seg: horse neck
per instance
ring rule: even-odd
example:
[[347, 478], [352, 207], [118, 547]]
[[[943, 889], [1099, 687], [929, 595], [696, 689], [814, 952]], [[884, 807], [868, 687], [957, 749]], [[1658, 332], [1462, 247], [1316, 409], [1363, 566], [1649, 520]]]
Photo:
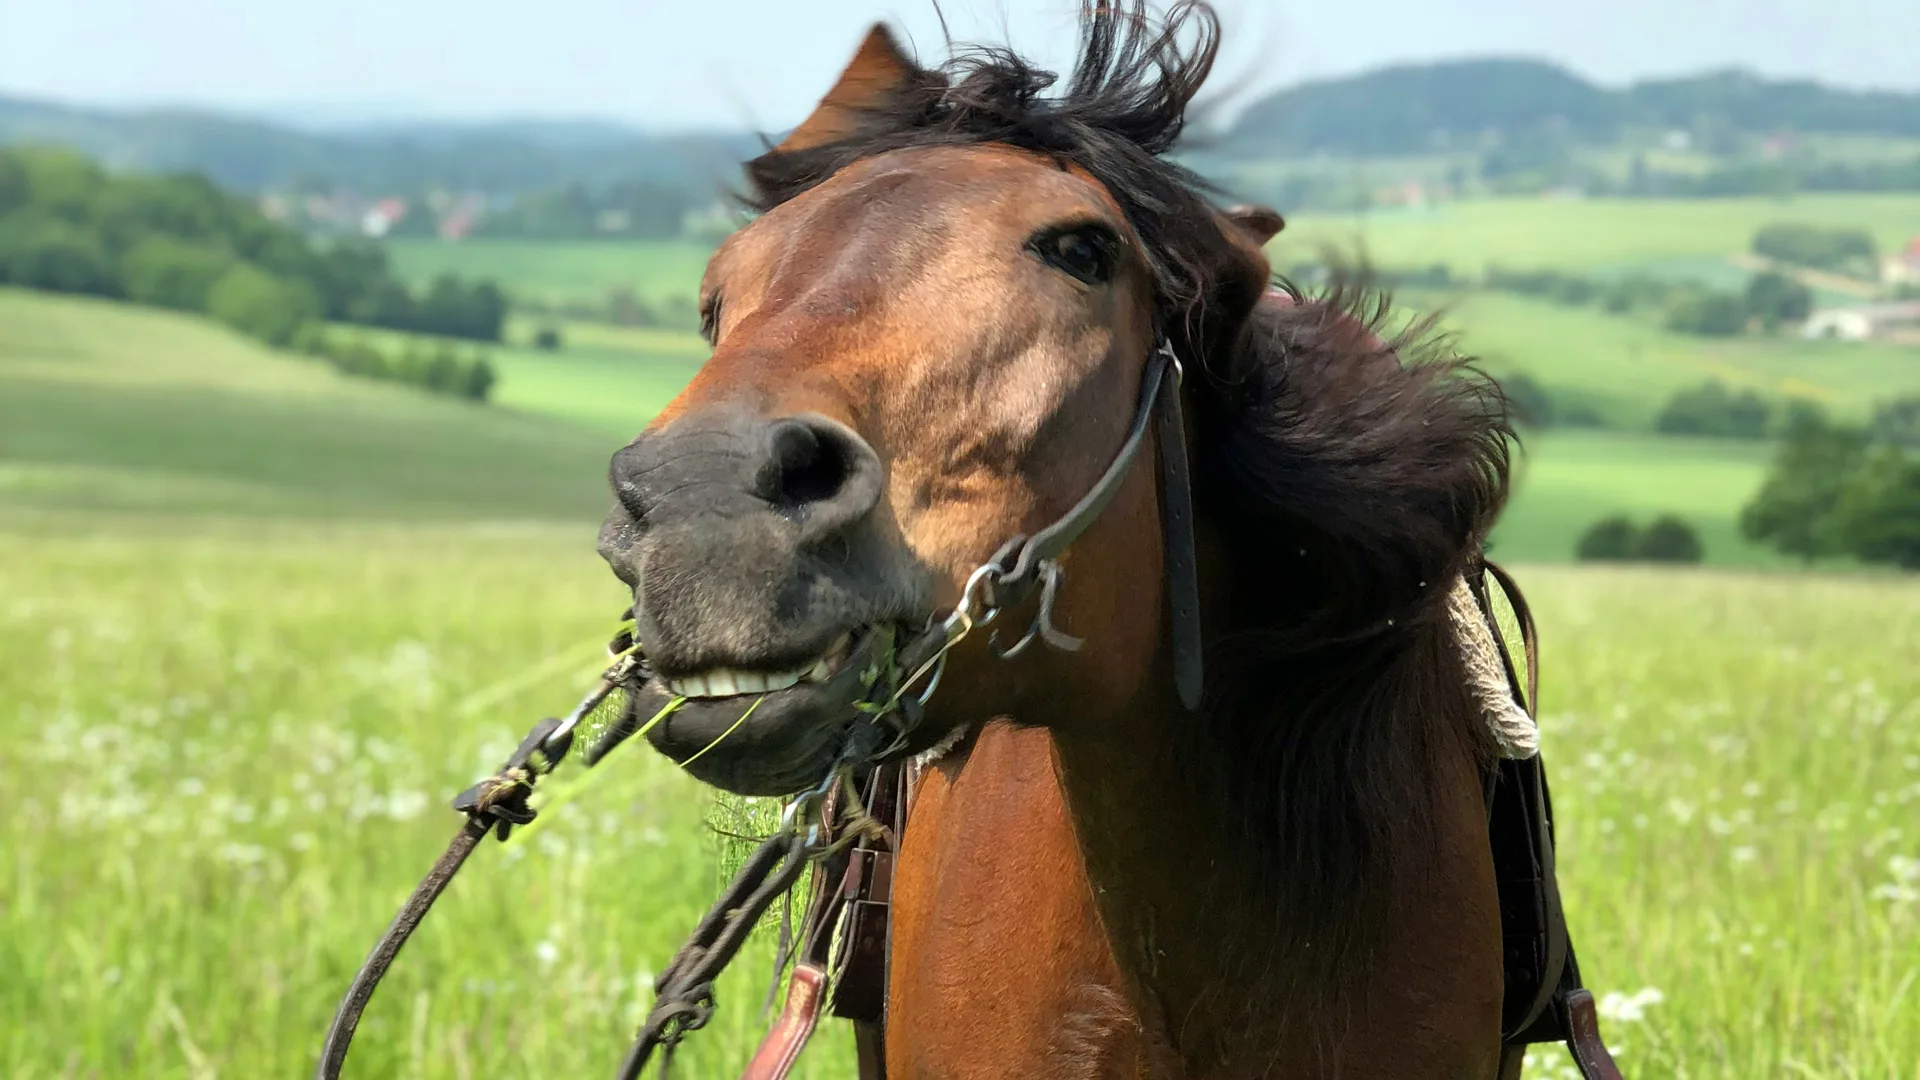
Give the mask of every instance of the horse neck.
[[[1266, 720], [1275, 725], [1342, 722], [1418, 728], [1427, 752], [1417, 768], [1408, 754], [1356, 764], [1401, 770], [1405, 775], [1376, 777], [1378, 790], [1403, 790], [1402, 821], [1369, 823], [1367, 852], [1332, 853], [1359, 858], [1361, 887], [1333, 896], [1299, 884], [1323, 880], [1329, 871], [1314, 843], [1275, 842], [1272, 822], [1253, 820], [1233, 784], [1244, 750], [1177, 705], [1170, 688], [1115, 721], [1055, 727], [1057, 770], [1104, 928], [1149, 1038], [1169, 1046], [1189, 1077], [1263, 1076], [1319, 1071], [1345, 1032], [1398, 1019], [1375, 1015], [1383, 999], [1374, 984], [1404, 976], [1404, 964], [1453, 929], [1461, 967], [1479, 970], [1481, 957], [1499, 955], [1476, 752], [1449, 695], [1434, 699], [1420, 665], [1446, 664], [1445, 645], [1426, 632], [1362, 685], [1339, 685], [1323, 658], [1264, 672], [1293, 686]], [[1319, 799], [1329, 779], [1284, 771], [1276, 777], [1281, 803]], [[1351, 715], [1329, 716], [1323, 703], [1344, 692]], [[1297, 828], [1315, 821], [1311, 814], [1290, 815]], [[1498, 989], [1497, 966], [1484, 983]], [[1402, 903], [1416, 889], [1423, 904]]]

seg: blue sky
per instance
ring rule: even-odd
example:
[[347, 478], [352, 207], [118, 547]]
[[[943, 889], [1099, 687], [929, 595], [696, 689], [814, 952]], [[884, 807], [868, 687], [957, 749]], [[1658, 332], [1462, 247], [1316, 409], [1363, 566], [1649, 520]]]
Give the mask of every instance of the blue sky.
[[[0, 92], [121, 105], [180, 104], [345, 117], [604, 117], [654, 128], [783, 127], [802, 117], [870, 22], [885, 18], [907, 29], [926, 55], [937, 55], [941, 40], [931, 4], [925, 0], [330, 0], [313, 3], [253, 0], [0, 0]], [[1229, 31], [1226, 69], [1262, 88], [1394, 62], [1474, 55], [1542, 55], [1606, 82], [1732, 65], [1859, 86], [1920, 90], [1920, 1], [1900, 0], [1219, 0]], [[1074, 4], [1060, 0], [945, 0], [948, 20], [961, 39], [1001, 39], [1005, 30], [1024, 51], [1059, 59], [1071, 38]]]

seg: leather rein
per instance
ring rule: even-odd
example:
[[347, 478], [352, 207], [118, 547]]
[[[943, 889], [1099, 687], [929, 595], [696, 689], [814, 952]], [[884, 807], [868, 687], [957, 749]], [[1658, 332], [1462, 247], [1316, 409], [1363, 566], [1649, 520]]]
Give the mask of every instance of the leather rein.
[[[1053, 607], [1065, 572], [1059, 559], [1113, 502], [1155, 426], [1159, 452], [1162, 526], [1175, 688], [1189, 711], [1199, 709], [1203, 678], [1193, 503], [1181, 393], [1182, 365], [1164, 336], [1146, 363], [1133, 422], [1108, 467], [1082, 498], [1060, 518], [1030, 536], [1015, 536], [970, 575], [952, 612], [909, 639], [896, 654], [896, 679], [881, 680], [862, 707], [876, 722], [854, 724], [838, 761], [821, 784], [789, 801], [773, 834], [760, 843], [655, 982], [655, 1004], [616, 1074], [622, 1080], [636, 1080], [657, 1053], [664, 1077], [680, 1039], [707, 1023], [715, 1007], [713, 984], [772, 904], [790, 891], [808, 865], [814, 866], [813, 895], [797, 950], [789, 950], [783, 933], [778, 967], [796, 961], [786, 1006], [743, 1075], [750, 1080], [776, 1080], [787, 1075], [826, 1002], [854, 1021], [863, 1077], [882, 1077], [878, 1029], [885, 996], [885, 899], [914, 772], [905, 760], [950, 651], [971, 632], [1040, 592], [1038, 609], [1022, 638], [997, 654], [1011, 659], [1037, 640], [1070, 651], [1082, 643], [1052, 626]], [[467, 819], [405, 903], [357, 972], [328, 1027], [315, 1077], [338, 1080], [359, 1021], [383, 976], [432, 906], [489, 830], [505, 841], [513, 826], [531, 823], [538, 812], [530, 803], [536, 782], [569, 756], [579, 724], [614, 691], [648, 677], [643, 658], [630, 640], [615, 639], [616, 660], [568, 716], [537, 723], [498, 772], [463, 792], [452, 803]], [[589, 768], [639, 728], [629, 716], [596, 739], [583, 756]], [[880, 980], [835, 979], [859, 959], [858, 970], [874, 971]]]

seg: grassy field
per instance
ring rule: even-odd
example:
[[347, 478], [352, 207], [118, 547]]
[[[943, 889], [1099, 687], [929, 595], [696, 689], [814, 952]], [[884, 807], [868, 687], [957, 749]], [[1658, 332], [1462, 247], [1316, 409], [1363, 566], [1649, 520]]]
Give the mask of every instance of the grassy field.
[[[462, 527], [262, 526], [236, 533], [78, 532], [54, 542], [0, 532], [0, 738], [16, 749], [0, 836], [0, 1074], [14, 1080], [116, 1075], [161, 1080], [302, 1075], [351, 970], [456, 824], [444, 800], [496, 764], [529, 722], [572, 699], [622, 598], [591, 552], [591, 527], [528, 526], [481, 535]], [[1608, 1033], [1632, 1077], [1887, 1079], [1920, 1075], [1920, 871], [1911, 822], [1920, 787], [1920, 581], [1529, 567], [1521, 573], [1545, 629], [1545, 731], [1560, 816], [1563, 886], [1588, 982], [1609, 1001]], [[482, 850], [405, 953], [363, 1025], [354, 1073], [384, 1078], [606, 1075], [647, 1002], [647, 983], [717, 887], [707, 794], [638, 746], [611, 757], [592, 786], [527, 841]], [[685, 1077], [736, 1076], [757, 1032], [766, 942], [723, 985], [716, 1027], [688, 1044]], [[808, 1053], [805, 1076], [851, 1075], [843, 1034], [833, 1029]]]
[[452, 244], [434, 240], [399, 240], [389, 245], [396, 268], [407, 279], [421, 284], [442, 273], [494, 279], [524, 297], [551, 300], [602, 297], [609, 288], [629, 285], [643, 298], [694, 297], [711, 247], [683, 242], [638, 242], [470, 240]]
[[[11, 748], [7, 808], [0, 826], [0, 1075], [15, 1080], [102, 1076], [197, 1079], [307, 1075], [326, 1021], [355, 966], [458, 823], [446, 799], [497, 765], [532, 721], [577, 696], [623, 598], [593, 552], [591, 525], [508, 529], [272, 526], [170, 537], [117, 529], [47, 540], [0, 534], [0, 735]], [[365, 1077], [608, 1076], [650, 999], [650, 980], [718, 890], [716, 846], [703, 824], [709, 796], [656, 755], [639, 747], [610, 759], [594, 788], [526, 841], [483, 849], [408, 948], [364, 1023], [350, 1074]], [[683, 1057], [687, 1076], [720, 1076], [750, 1048], [771, 952], [764, 941], [721, 986], [725, 1009]], [[852, 1065], [836, 1031], [810, 1054], [810, 1076], [849, 1076]]]
[[623, 441], [558, 419], [438, 398], [393, 386], [343, 378], [318, 362], [271, 352], [196, 317], [99, 301], [0, 289], [0, 508], [12, 513], [145, 511], [320, 517], [590, 520], [605, 508], [604, 468], [608, 455]]
[[1345, 250], [1362, 241], [1375, 262], [1391, 266], [1423, 266], [1444, 262], [1458, 272], [1478, 273], [1491, 264], [1513, 269], [1543, 267], [1587, 271], [1643, 261], [1698, 256], [1723, 256], [1748, 250], [1754, 232], [1770, 223], [1790, 222], [1867, 228], [1883, 251], [1895, 251], [1920, 232], [1920, 195], [1806, 194], [1785, 198], [1763, 197], [1698, 200], [1504, 198], [1446, 204], [1421, 210], [1385, 209], [1362, 215], [1300, 215], [1292, 220], [1273, 248], [1281, 262], [1312, 257], [1328, 244]]
[[[477, 407], [392, 386], [342, 378], [315, 361], [273, 353], [196, 318], [108, 303], [0, 290], [0, 508], [25, 517], [71, 512], [331, 518], [593, 521], [605, 508], [605, 462], [696, 369], [706, 349], [690, 334], [577, 324], [563, 326], [564, 349], [552, 353], [512, 344], [491, 351], [502, 375], [493, 407]], [[1768, 449], [1764, 444], [1668, 439], [1639, 433], [1554, 431], [1528, 439], [1513, 510], [1494, 540], [1506, 558], [1566, 560], [1580, 531], [1606, 513], [1683, 512], [1700, 526], [1711, 563], [1762, 565], [1778, 561], [1736, 535], [1736, 509], [1758, 485]], [[1489, 364], [1531, 370], [1556, 391], [1589, 398], [1621, 423], [1645, 423], [1650, 389], [1688, 384], [1714, 368], [1671, 368], [1658, 352], [1616, 389], [1609, 381], [1604, 348], [1576, 331], [1582, 312], [1502, 297], [1481, 297], [1457, 317], [1500, 316], [1471, 331], [1475, 344], [1498, 346]], [[393, 348], [396, 335], [351, 329]]]
[[1647, 318], [1609, 314], [1594, 307], [1578, 307], [1504, 293], [1481, 292], [1449, 297], [1421, 295], [1412, 299], [1429, 306], [1445, 306], [1447, 324], [1461, 332], [1461, 348], [1481, 358], [1494, 374], [1523, 370], [1538, 379], [1558, 401], [1592, 406], [1613, 426], [1646, 430], [1673, 392], [1713, 379], [1755, 390], [1772, 399], [1814, 401], [1845, 419], [1865, 420], [1874, 402], [1899, 395], [1920, 393], [1920, 348], [1892, 344], [1805, 340], [1791, 336], [1710, 339], [1669, 332]]
[[1662, 437], [1628, 432], [1557, 430], [1526, 437], [1518, 462], [1512, 502], [1491, 540], [1496, 559], [1552, 563], [1571, 559], [1580, 534], [1597, 519], [1624, 513], [1643, 526], [1660, 514], [1679, 514], [1696, 527], [1709, 563], [1721, 565], [1782, 566], [1787, 560], [1770, 550], [1753, 545], [1738, 533], [1738, 512], [1760, 485], [1772, 450], [1769, 444], [1732, 440]]
[[[181, 314], [0, 289], [0, 736], [7, 777], [0, 837], [0, 1075], [10, 1080], [122, 1076], [174, 1080], [299, 1076], [310, 1070], [322, 1027], [365, 951], [457, 824], [446, 799], [494, 767], [533, 720], [571, 704], [624, 598], [592, 550], [608, 455], [691, 375], [706, 351], [693, 335], [566, 323], [559, 351], [533, 350], [523, 323], [493, 355], [502, 377], [489, 407], [348, 379]], [[1526, 370], [1567, 402], [1593, 404], [1616, 429], [1530, 435], [1494, 555], [1518, 569], [1544, 629], [1544, 736], [1560, 818], [1562, 884], [1587, 980], [1602, 997], [1609, 1037], [1635, 1080], [1907, 1080], [1920, 1069], [1920, 577], [1765, 573], [1780, 560], [1741, 541], [1733, 523], [1771, 453], [1767, 444], [1662, 438], [1645, 431], [1665, 396], [1710, 376], [1860, 416], [1874, 398], [1920, 391], [1920, 359], [1912, 349], [1756, 340], [1707, 344], [1636, 321], [1509, 296], [1474, 295], [1449, 316], [1495, 373]], [[609, 1075], [648, 1000], [650, 979], [719, 887], [711, 795], [642, 747], [626, 748], [537, 830], [480, 852], [401, 959], [363, 1026], [353, 1074], [411, 1080]], [[1777, 219], [1871, 226], [1884, 247], [1920, 231], [1920, 196], [1701, 202], [1509, 201], [1369, 218], [1365, 234], [1381, 262], [1534, 265], [1610, 273], [1627, 266], [1706, 264], [1745, 247], [1754, 228]], [[495, 277], [526, 296], [591, 297], [625, 283], [652, 299], [691, 294], [706, 252], [690, 245], [405, 242], [394, 258], [416, 281], [446, 271]], [[1581, 529], [1603, 515], [1670, 511], [1694, 520], [1717, 567], [1688, 572], [1563, 566]], [[757, 1039], [771, 943], [761, 940], [723, 985], [715, 1028], [690, 1042], [678, 1076], [733, 1077]], [[803, 1076], [851, 1075], [845, 1032], [832, 1027], [807, 1055]], [[1350, 230], [1354, 221], [1298, 219], [1282, 237], [1281, 256]], [[1531, 1080], [1571, 1075], [1545, 1054]]]

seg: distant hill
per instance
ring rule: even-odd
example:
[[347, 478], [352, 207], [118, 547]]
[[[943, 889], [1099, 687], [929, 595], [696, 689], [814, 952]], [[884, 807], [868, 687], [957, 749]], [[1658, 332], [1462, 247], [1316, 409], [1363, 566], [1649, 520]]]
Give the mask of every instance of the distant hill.
[[[749, 133], [654, 135], [612, 123], [587, 121], [415, 122], [380, 120], [302, 125], [185, 109], [120, 111], [0, 96], [0, 144], [41, 141], [73, 146], [121, 170], [204, 172], [223, 186], [253, 192], [305, 186], [391, 192], [443, 189], [522, 193], [579, 185], [599, 189], [624, 181], [714, 190], [737, 181], [737, 165], [764, 145]], [[1444, 148], [1479, 149], [1543, 134], [1585, 142], [1610, 142], [1632, 129], [1686, 129], [1712, 141], [1782, 132], [1875, 134], [1920, 137], [1920, 93], [1851, 91], [1807, 81], [1773, 80], [1736, 70], [1636, 83], [1623, 89], [1599, 86], [1555, 64], [1527, 58], [1494, 58], [1393, 66], [1345, 78], [1313, 81], [1277, 92], [1250, 105], [1208, 152], [1249, 157], [1322, 152], [1339, 156], [1425, 153]]]
[[511, 192], [542, 190], [575, 183], [597, 186], [629, 179], [681, 184], [731, 180], [737, 161], [759, 151], [760, 141], [747, 134], [653, 136], [614, 124], [585, 122], [407, 123], [328, 133], [299, 130], [253, 119], [192, 110], [116, 111], [0, 96], [0, 143], [47, 142], [76, 148], [116, 169], [149, 172], [192, 171], [205, 173], [222, 186], [252, 192], [316, 183], [372, 191], [413, 191], [434, 188]]
[[1320, 152], [1363, 155], [1429, 152], [1449, 146], [1476, 146], [1489, 132], [1508, 139], [1559, 131], [1587, 140], [1610, 141], [1632, 127], [1677, 128], [1717, 134], [1838, 133], [1920, 136], [1920, 94], [1843, 90], [1808, 81], [1773, 80], [1736, 70], [1636, 83], [1624, 89], [1602, 88], [1557, 65], [1532, 59], [1495, 58], [1390, 67], [1351, 77], [1310, 82], [1269, 95], [1244, 110], [1228, 136], [1240, 151]]

